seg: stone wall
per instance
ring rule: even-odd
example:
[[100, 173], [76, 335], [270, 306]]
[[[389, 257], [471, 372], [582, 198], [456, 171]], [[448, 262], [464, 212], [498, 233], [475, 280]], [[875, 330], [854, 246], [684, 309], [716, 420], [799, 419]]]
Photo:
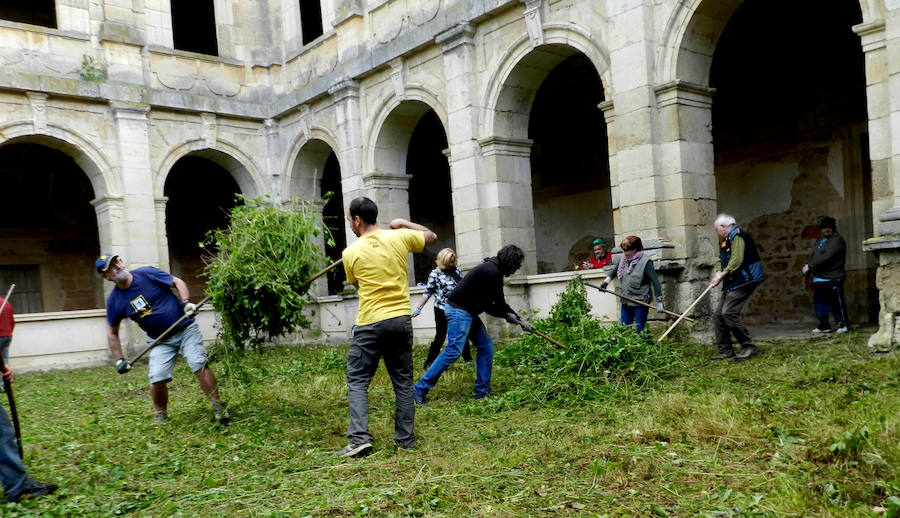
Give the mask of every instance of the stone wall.
[[[889, 122], [894, 96], [887, 79], [894, 72], [886, 52], [896, 46], [895, 10], [878, 1], [859, 5], [861, 18], [845, 19], [862, 38], [858, 54], [865, 52], [867, 119], [800, 141], [783, 142], [760, 151], [747, 146], [715, 150], [712, 136], [715, 95], [709, 77], [719, 41], [741, 2], [537, 0], [322, 1], [324, 34], [303, 46], [297, 2], [215, 0], [218, 57], [173, 49], [169, 2], [113, 0], [101, 4], [59, 0], [56, 30], [0, 20], [0, 147], [25, 139], [66, 153], [92, 184], [99, 248], [124, 255], [132, 265], [171, 266], [166, 227], [166, 178], [180, 158], [194, 155], [217, 163], [229, 173], [244, 195], [269, 195], [276, 204], [296, 196], [315, 199], [325, 158], [334, 151], [340, 166], [344, 203], [365, 194], [380, 204], [382, 221], [409, 215], [408, 175], [404, 165], [412, 132], [427, 110], [433, 110], [446, 134], [455, 243], [462, 266], [471, 266], [510, 242], [527, 251], [522, 275], [537, 286], [539, 271], [568, 268], [573, 246], [591, 234], [617, 241], [633, 233], [651, 244], [665, 273], [667, 305], [683, 308], [701, 292], [715, 262], [716, 244], [710, 226], [717, 208], [731, 212], [760, 240], [770, 278], [747, 310], [750, 321], [808, 322], [808, 294], [795, 273], [813, 240], [808, 228], [821, 213], [835, 216], [850, 248], [853, 313], [862, 322], [875, 293], [861, 281], [871, 279], [875, 261], [858, 250], [860, 241], [895, 228], [871, 225], [879, 218], [900, 222], [900, 201], [894, 190], [894, 138]], [[574, 56], [595, 72], [604, 90], [598, 116], [606, 124], [609, 183], [588, 188], [572, 185], [559, 196], [534, 195], [530, 125], [533, 106], [547, 77]], [[66, 284], [79, 301], [90, 290]], [[892, 290], [892, 278], [881, 276], [879, 290]], [[530, 300], [524, 291], [515, 302], [527, 308]], [[75, 271], [87, 256], [65, 262]], [[881, 324], [886, 325], [887, 303], [882, 296]], [[871, 143], [869, 155], [862, 152], [864, 132]], [[866, 178], [868, 155], [872, 162], [871, 181]]]

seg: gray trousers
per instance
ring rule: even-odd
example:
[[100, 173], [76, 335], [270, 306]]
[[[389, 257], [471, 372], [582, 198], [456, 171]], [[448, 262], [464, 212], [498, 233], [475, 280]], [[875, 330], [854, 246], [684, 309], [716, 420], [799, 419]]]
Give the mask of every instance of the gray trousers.
[[714, 315], [714, 320], [718, 347], [721, 352], [733, 351], [731, 335], [742, 347], [753, 346], [750, 334], [740, 319], [740, 312], [744, 304], [760, 283], [755, 282], [733, 290], [724, 292]]
[[372, 442], [372, 437], [368, 429], [369, 408], [368, 401], [368, 387], [378, 367], [379, 359], [383, 358], [388, 373], [393, 385], [395, 396], [395, 443], [402, 448], [414, 448], [416, 439], [413, 429], [415, 408], [413, 393], [413, 380], [412, 353], [413, 333], [410, 315], [406, 315], [385, 320], [367, 325], [354, 327], [347, 363], [347, 377], [349, 412], [350, 418], [347, 435], [350, 444], [359, 444]]

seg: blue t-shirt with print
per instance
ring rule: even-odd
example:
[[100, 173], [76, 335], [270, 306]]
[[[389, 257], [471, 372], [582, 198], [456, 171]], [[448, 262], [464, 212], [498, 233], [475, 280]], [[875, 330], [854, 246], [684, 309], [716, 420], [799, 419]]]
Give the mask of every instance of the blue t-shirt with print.
[[[172, 275], [154, 267], [142, 267], [131, 271], [132, 281], [128, 288], [122, 289], [116, 286], [107, 298], [107, 321], [110, 326], [116, 326], [126, 317], [137, 323], [151, 338], [155, 339], [184, 314], [181, 303], [171, 289], [174, 285]], [[192, 318], [185, 320], [180, 327], [184, 327], [193, 322]]]

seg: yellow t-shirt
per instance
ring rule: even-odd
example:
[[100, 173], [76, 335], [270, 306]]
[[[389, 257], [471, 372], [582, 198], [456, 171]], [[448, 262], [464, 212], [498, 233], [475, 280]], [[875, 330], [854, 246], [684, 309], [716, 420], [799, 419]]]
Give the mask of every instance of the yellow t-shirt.
[[407, 269], [408, 256], [409, 252], [420, 252], [424, 249], [425, 241], [423, 232], [409, 229], [384, 230], [380, 229], [358, 239], [343, 251], [342, 256], [348, 282], [358, 284], [359, 309], [355, 325], [366, 325], [403, 315], [410, 315], [409, 284]]

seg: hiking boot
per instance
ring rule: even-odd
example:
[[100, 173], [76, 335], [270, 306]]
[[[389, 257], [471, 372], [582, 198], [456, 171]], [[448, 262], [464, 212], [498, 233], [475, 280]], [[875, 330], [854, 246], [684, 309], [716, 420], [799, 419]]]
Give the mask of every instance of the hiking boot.
[[373, 449], [371, 443], [363, 443], [361, 444], [349, 444], [344, 448], [336, 453], [335, 455], [346, 458], [355, 458], [365, 456], [371, 453]]
[[721, 360], [730, 359], [734, 357], [734, 353], [732, 349], [722, 350], [720, 349], [719, 353], [710, 358], [711, 361], [716, 361]]
[[58, 486], [54, 484], [47, 484], [38, 482], [34, 482], [20, 494], [14, 497], [8, 497], [7, 501], [11, 503], [30, 500], [51, 494], [57, 490]]
[[844, 334], [849, 332], [849, 330], [847, 326], [840, 326], [835, 332], [835, 333], [840, 334]]
[[414, 388], [414, 402], [416, 406], [427, 406], [426, 397], [426, 393], [420, 393], [420, 391]]
[[832, 332], [831, 328], [826, 328], [824, 329], [817, 327], [812, 330], [812, 334], [827, 334]]
[[230, 415], [228, 411], [223, 403], [219, 401], [211, 401], [211, 407], [213, 412], [214, 420], [218, 423], [223, 425], [228, 423], [230, 419]]
[[752, 356], [756, 354], [757, 350], [755, 346], [751, 345], [749, 346], [742, 347], [740, 351], [734, 356], [734, 361], [739, 362], [749, 359]]
[[158, 425], [166, 423], [168, 420], [168, 416], [166, 411], [162, 411], [156, 413], [151, 423], [154, 425]]

